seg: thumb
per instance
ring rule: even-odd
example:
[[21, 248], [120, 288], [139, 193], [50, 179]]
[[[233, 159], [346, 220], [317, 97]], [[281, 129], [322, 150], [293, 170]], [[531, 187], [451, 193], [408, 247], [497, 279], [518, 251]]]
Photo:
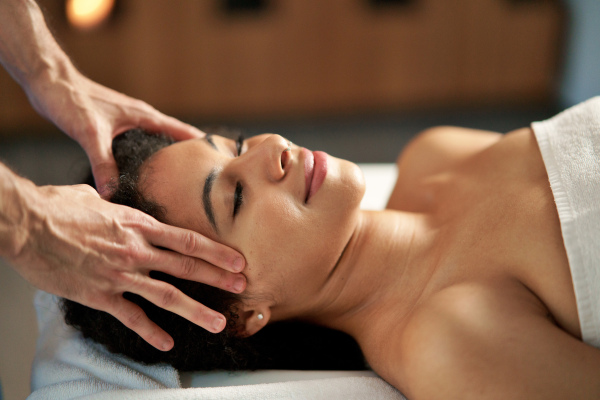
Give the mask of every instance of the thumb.
[[90, 159], [92, 171], [98, 192], [103, 199], [108, 199], [112, 194], [118, 182], [118, 170], [113, 155], [109, 154], [105, 159], [99, 160]]

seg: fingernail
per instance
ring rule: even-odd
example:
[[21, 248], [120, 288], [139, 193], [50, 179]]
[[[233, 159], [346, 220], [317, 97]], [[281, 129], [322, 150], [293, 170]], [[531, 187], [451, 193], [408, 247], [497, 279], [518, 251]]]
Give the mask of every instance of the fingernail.
[[236, 279], [233, 284], [233, 288], [236, 292], [240, 292], [243, 291], [245, 283], [245, 279], [241, 276], [237, 278]]
[[226, 321], [225, 321], [224, 317], [220, 316], [218, 317], [216, 317], [213, 322], [213, 329], [217, 332], [218, 332], [222, 331], [225, 326]]
[[243, 269], [244, 263], [242, 259], [243, 258], [238, 257], [234, 260], [233, 265], [233, 269], [237, 272], [241, 271]]
[[163, 341], [162, 347], [161, 345], [163, 351], [169, 351], [173, 346], [172, 342], [168, 340], [164, 342]]

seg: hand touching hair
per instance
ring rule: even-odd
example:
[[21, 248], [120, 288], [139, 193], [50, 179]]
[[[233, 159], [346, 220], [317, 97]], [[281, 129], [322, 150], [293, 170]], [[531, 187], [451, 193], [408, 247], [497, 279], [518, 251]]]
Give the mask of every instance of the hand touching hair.
[[[176, 278], [161, 272], [151, 272], [151, 277], [167, 282], [195, 300], [226, 316], [228, 322], [226, 328], [218, 334], [213, 334], [177, 315], [154, 305], [138, 295], [125, 292], [124, 297], [140, 306], [150, 319], [171, 335], [175, 342], [174, 348], [167, 352], [158, 351], [125, 327], [109, 314], [89, 308], [68, 300], [63, 300], [63, 310], [66, 322], [81, 331], [84, 336], [105, 345], [110, 351], [123, 354], [135, 360], [150, 364], [165, 362], [180, 370], [294, 369], [329, 369], [352, 370], [365, 368], [363, 356], [356, 342], [346, 334], [328, 329], [295, 321], [278, 322], [269, 325], [253, 336], [247, 337], [239, 335], [237, 309], [236, 305], [244, 299], [239, 295], [199, 283]], [[121, 175], [110, 201], [138, 209], [161, 221], [164, 217], [162, 208], [142, 195], [139, 186], [139, 171], [144, 162], [161, 149], [171, 144], [173, 140], [165, 136], [149, 134], [137, 128], [114, 139], [113, 151]]]

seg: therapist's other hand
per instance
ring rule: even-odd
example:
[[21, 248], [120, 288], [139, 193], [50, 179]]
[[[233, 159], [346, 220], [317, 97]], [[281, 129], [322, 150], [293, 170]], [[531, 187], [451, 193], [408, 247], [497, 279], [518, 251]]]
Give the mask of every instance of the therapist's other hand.
[[85, 77], [69, 64], [60, 68], [43, 70], [35, 78], [27, 82], [25, 89], [32, 104], [37, 111], [51, 121], [64, 132], [79, 143], [88, 155], [98, 190], [104, 198], [110, 197], [109, 182], [117, 176], [118, 172], [112, 152], [112, 141], [115, 136], [129, 129], [139, 127], [151, 131], [164, 133], [178, 140], [182, 140], [203, 137], [203, 132], [174, 118], [164, 115], [146, 103], [130, 97], [101, 85]]
[[212, 332], [219, 332], [227, 325], [224, 316], [191, 299], [176, 288], [164, 282], [149, 278], [150, 271], [161, 271], [180, 278], [200, 282], [236, 293], [243, 291], [246, 285], [245, 277], [240, 273], [245, 263], [241, 255], [228, 247], [212, 241], [194, 232], [163, 224], [139, 211], [102, 200], [94, 189], [87, 185], [38, 187], [23, 179], [26, 183], [27, 197], [26, 211], [19, 224], [21, 238], [10, 261], [21, 275], [38, 288], [111, 314], [159, 350], [170, 350], [173, 346], [173, 339], [147, 317], [141, 308], [123, 297], [124, 292], [135, 293], [163, 308], [175, 313]]

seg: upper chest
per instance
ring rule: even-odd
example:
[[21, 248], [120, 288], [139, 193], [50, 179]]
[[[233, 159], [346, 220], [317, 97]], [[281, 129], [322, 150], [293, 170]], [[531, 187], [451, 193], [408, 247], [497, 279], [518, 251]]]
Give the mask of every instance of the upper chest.
[[580, 336], [580, 332], [575, 299], [568, 261], [562, 238], [559, 218], [543, 161], [533, 135], [521, 134], [506, 137], [496, 145], [478, 155], [456, 169], [448, 180], [437, 188], [434, 207], [441, 221], [448, 221], [444, 226], [447, 259], [440, 280], [446, 284], [477, 278], [514, 277], [540, 298], [560, 325], [574, 335]]
[[570, 272], [562, 237], [558, 215], [543, 161], [534, 136], [522, 130], [520, 133], [507, 135], [497, 143], [448, 171], [425, 179], [420, 187], [422, 199], [429, 202], [429, 208], [439, 226], [441, 240], [438, 249], [440, 253], [440, 265], [431, 285], [432, 292], [453, 285], [480, 279], [501, 279], [508, 277], [519, 281], [540, 299], [561, 326], [574, 335], [580, 335], [579, 323]]
[[[498, 354], [486, 352], [480, 340], [492, 344], [492, 349], [507, 349], [513, 347], [515, 336], [530, 335], [531, 325], [540, 321], [547, 326], [551, 326], [552, 319], [539, 299], [517, 282], [509, 279], [502, 280], [481, 280], [456, 284], [442, 290], [420, 303], [406, 320], [400, 325], [390, 323], [387, 330], [379, 329], [373, 335], [364, 349], [365, 356], [374, 370], [390, 383], [409, 394], [412, 381], [416, 378], [414, 360], [418, 359], [427, 364], [439, 361], [441, 357], [447, 357], [447, 364], [457, 368], [460, 361], [475, 354], [481, 359], [492, 362], [499, 359]], [[424, 374], [421, 378], [431, 379], [431, 374]]]

